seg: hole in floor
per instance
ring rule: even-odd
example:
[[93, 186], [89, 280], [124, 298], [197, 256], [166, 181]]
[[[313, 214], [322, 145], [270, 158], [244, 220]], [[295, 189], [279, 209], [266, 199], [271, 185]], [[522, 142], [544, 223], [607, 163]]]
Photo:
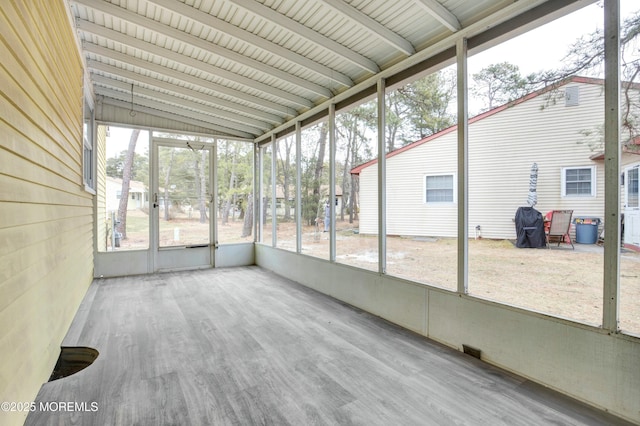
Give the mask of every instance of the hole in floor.
[[95, 349], [88, 347], [62, 347], [59, 357], [52, 373], [48, 381], [53, 381], [62, 378], [67, 377], [80, 371], [92, 364], [100, 353]]

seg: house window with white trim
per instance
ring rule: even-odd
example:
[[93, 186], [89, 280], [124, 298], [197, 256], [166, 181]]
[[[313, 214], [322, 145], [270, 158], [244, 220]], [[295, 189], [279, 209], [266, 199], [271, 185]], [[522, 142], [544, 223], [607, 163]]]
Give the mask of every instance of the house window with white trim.
[[454, 178], [453, 174], [447, 174], [443, 175], [429, 175], [425, 176], [425, 203], [451, 203], [455, 202], [454, 193]]
[[95, 175], [94, 152], [94, 112], [86, 98], [84, 102], [83, 125], [83, 182], [86, 190], [91, 191], [89, 192], [95, 191]]
[[596, 170], [595, 166], [585, 166], [583, 167], [567, 167], [562, 169], [562, 174], [561, 179], [562, 183], [562, 197], [592, 197], [596, 195]]

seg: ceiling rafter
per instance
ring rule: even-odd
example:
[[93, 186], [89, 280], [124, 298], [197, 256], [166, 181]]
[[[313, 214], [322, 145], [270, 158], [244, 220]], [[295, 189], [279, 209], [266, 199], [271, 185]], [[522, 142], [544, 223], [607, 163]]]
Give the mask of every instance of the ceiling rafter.
[[153, 87], [166, 93], [180, 95], [191, 99], [195, 99], [213, 106], [219, 107], [235, 115], [237, 120], [243, 120], [243, 116], [254, 118], [273, 125], [281, 124], [285, 121], [282, 117], [257, 109], [234, 103], [184, 86], [180, 86], [164, 81], [144, 76], [140, 74], [108, 65], [100, 65], [93, 60], [91, 69], [97, 72], [91, 76], [104, 78], [124, 80], [141, 84]]
[[[194, 110], [200, 110], [210, 115], [234, 122], [239, 126], [248, 125], [246, 131], [250, 131], [250, 128], [258, 129], [263, 132], [272, 128], [268, 123], [249, 117], [239, 117], [236, 113], [214, 107], [210, 105], [200, 103], [193, 100], [178, 97], [172, 94], [165, 93], [139, 86], [135, 86], [134, 94], [143, 96], [163, 102], [180, 106]], [[131, 89], [131, 85], [136, 83], [127, 82], [100, 75], [93, 75], [92, 80], [97, 84], [106, 87], [127, 91]]]
[[[341, 0], [320, 0], [340, 13], [346, 16], [353, 21], [357, 22], [363, 28], [379, 39], [408, 56], [414, 54], [415, 50], [412, 44], [374, 19], [368, 16]], [[230, 0], [235, 2], [239, 0]]]
[[[171, 108], [160, 110], [146, 106], [134, 104], [134, 111], [169, 120], [178, 120], [181, 122], [209, 129], [218, 133], [225, 134], [231, 136], [248, 139], [253, 139], [255, 135], [248, 133], [242, 132], [230, 127], [217, 125], [196, 119], [191, 116], [190, 111], [182, 110], [178, 108]], [[99, 99], [103, 104], [110, 105], [126, 110], [131, 110], [131, 103], [132, 102], [99, 95]]]
[[[470, 50], [489, 47], [511, 31], [558, 11], [583, 7], [583, 0], [409, 0], [388, 1], [314, 0], [65, 0], [71, 7], [73, 22], [90, 79], [86, 86], [121, 100], [99, 95], [98, 101], [117, 103], [118, 107], [107, 104], [96, 110], [97, 120], [122, 120], [128, 124], [145, 126], [152, 122], [161, 128], [187, 128], [180, 123], [192, 123], [203, 132], [250, 139], [260, 144], [271, 136], [290, 131], [297, 122], [308, 124], [324, 115], [331, 104], [346, 108], [367, 98], [381, 77], [393, 86], [433, 69], [434, 65], [451, 61], [460, 37], [468, 38]], [[136, 101], [147, 104], [148, 115], [128, 116], [128, 84], [134, 84]], [[382, 70], [371, 72], [355, 64], [352, 53], [364, 56]]]
[[264, 39], [247, 31], [241, 29], [223, 20], [176, 0], [147, 0], [147, 2], [157, 5], [173, 13], [179, 14], [185, 17], [208, 27], [215, 31], [227, 34], [229, 36], [242, 41], [299, 66], [317, 74], [330, 81], [336, 82], [345, 87], [352, 87], [354, 83], [351, 78], [335, 70], [314, 61], [304, 56], [291, 51], [277, 44]]
[[332, 91], [320, 85], [281, 70], [223, 47], [218, 46], [215, 50], [211, 50], [211, 43], [200, 38], [163, 24], [150, 18], [145, 17], [113, 4], [95, 0], [73, 0], [75, 4], [80, 4], [102, 12], [124, 21], [150, 30], [194, 47], [206, 52], [248, 67], [252, 69], [286, 81], [303, 89], [329, 99], [333, 95]]
[[463, 28], [459, 21], [457, 17], [443, 6], [436, 0], [414, 0], [416, 4], [422, 7], [426, 12], [430, 14], [441, 23], [450, 30], [454, 32]]
[[291, 19], [270, 8], [252, 0], [226, 0], [263, 19], [267, 20], [278, 26], [284, 28], [324, 49], [337, 55], [368, 72], [372, 73], [376, 73], [380, 71], [379, 66], [373, 61], [337, 42], [321, 34], [314, 30]]
[[[255, 136], [261, 133], [258, 128], [235, 122], [231, 122], [226, 119], [213, 116], [203, 112], [205, 110], [197, 105], [188, 105], [186, 102], [181, 104], [177, 103], [172, 100], [167, 102], [148, 98], [143, 94], [141, 90], [134, 89], [132, 94], [130, 84], [128, 89], [119, 90], [119, 89], [96, 85], [95, 88], [96, 94], [106, 97], [130, 103], [129, 109], [135, 109], [135, 106], [142, 106], [161, 111], [170, 111], [176, 114], [184, 115], [188, 114], [189, 117], [221, 127], [225, 127], [249, 134]], [[133, 105], [131, 103], [133, 97]]]
[[195, 70], [201, 71], [228, 81], [237, 83], [260, 92], [265, 93], [277, 98], [281, 99], [283, 104], [287, 101], [295, 104], [300, 107], [310, 108], [316, 105], [310, 100], [283, 90], [272, 87], [268, 85], [214, 66], [196, 59], [130, 36], [84, 20], [77, 20], [77, 27], [78, 29], [133, 48], [170, 60], [179, 64], [184, 64], [189, 66]]
[[[231, 88], [225, 87], [201, 78], [166, 67], [155, 64], [141, 59], [129, 57], [128, 55], [106, 48], [99, 46], [86, 44], [84, 49], [89, 53], [93, 53], [104, 58], [126, 64], [154, 73], [183, 82], [198, 86], [226, 96], [241, 100], [283, 115], [289, 117], [295, 115], [296, 111], [292, 108], [259, 98], [254, 97], [250, 95]], [[120, 70], [120, 69], [99, 61], [93, 61], [89, 60], [87, 64], [89, 68], [96, 69], [109, 69]]]

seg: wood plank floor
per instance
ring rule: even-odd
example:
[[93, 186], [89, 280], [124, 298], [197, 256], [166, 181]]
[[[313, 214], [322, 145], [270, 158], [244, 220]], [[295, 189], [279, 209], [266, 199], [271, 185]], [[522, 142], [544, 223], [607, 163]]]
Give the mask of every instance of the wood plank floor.
[[94, 347], [101, 353], [95, 363], [77, 374], [43, 385], [35, 404], [73, 402], [72, 409], [35, 411], [28, 415], [26, 425], [251, 425], [255, 424], [292, 425], [576, 425], [627, 424], [618, 419], [423, 338], [380, 319], [254, 266], [239, 268], [168, 273], [148, 276], [95, 280], [63, 344]]

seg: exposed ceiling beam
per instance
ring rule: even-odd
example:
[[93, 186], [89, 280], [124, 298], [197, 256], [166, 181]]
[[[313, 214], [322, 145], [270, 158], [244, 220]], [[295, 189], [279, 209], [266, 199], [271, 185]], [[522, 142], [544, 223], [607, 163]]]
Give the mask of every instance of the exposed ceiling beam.
[[454, 32], [460, 30], [462, 27], [459, 21], [456, 16], [449, 11], [436, 0], [414, 0], [416, 4], [421, 6], [431, 15], [446, 27], [450, 30]]
[[[330, 103], [337, 104], [352, 97], [363, 99], [355, 95], [369, 90], [377, 84], [379, 78], [392, 78], [411, 69], [421, 72], [428, 68], [429, 60], [442, 52], [452, 48], [460, 37], [470, 38], [469, 42], [487, 32], [491, 32], [492, 28], [500, 26], [510, 19], [518, 19], [518, 17], [529, 17], [529, 12], [536, 7], [548, 7], [558, 9], [573, 4], [580, 3], [584, 0], [559, 0], [551, 2], [544, 0], [530, 0], [530, 2], [517, 1], [499, 9], [495, 12], [463, 28], [458, 33], [453, 33], [402, 61], [383, 70], [377, 75], [364, 80], [357, 85], [338, 94], [332, 99], [323, 103], [308, 111], [303, 112], [293, 119], [267, 133], [256, 138], [255, 143], [267, 143], [274, 134], [281, 136], [280, 132], [292, 132], [297, 121], [301, 123], [312, 118], [316, 121], [327, 115]], [[452, 54], [450, 59], [454, 60], [456, 55]], [[595, 0], [585, 0], [589, 2], [595, 2]], [[493, 34], [493, 38], [500, 36]]]
[[146, 86], [150, 86], [169, 93], [179, 95], [204, 102], [224, 109], [235, 115], [237, 119], [243, 120], [242, 116], [251, 117], [269, 123], [276, 125], [285, 122], [282, 117], [257, 109], [238, 104], [185, 86], [179, 86], [166, 81], [161, 80], [109, 65], [94, 61], [91, 61], [91, 65], [90, 69], [96, 71], [92, 76], [98, 77], [107, 74], [114, 76], [121, 80], [132, 82], [137, 82]]
[[134, 95], [139, 95], [166, 103], [176, 105], [187, 109], [200, 110], [209, 115], [233, 122], [238, 124], [233, 126], [241, 130], [244, 124], [251, 126], [243, 130], [250, 132], [258, 129], [262, 132], [272, 128], [272, 126], [264, 122], [248, 117], [244, 117], [232, 112], [224, 110], [190, 100], [182, 98], [169, 94], [152, 90], [144, 87], [136, 86], [132, 88], [132, 84], [127, 82], [107, 77], [93, 74], [91, 79], [98, 85], [104, 87], [118, 89], [125, 92], [130, 92], [133, 90]]
[[196, 70], [201, 71], [228, 81], [234, 83], [240, 84], [259, 93], [264, 93], [283, 100], [282, 102], [287, 101], [302, 107], [309, 108], [315, 106], [314, 102], [305, 98], [251, 79], [220, 68], [193, 58], [156, 45], [101, 26], [84, 20], [78, 20], [77, 25], [79, 30], [96, 35], [115, 42], [149, 53], [158, 57], [167, 59], [179, 64], [184, 64]]
[[[415, 49], [408, 41], [368, 16], [341, 0], [321, 0], [325, 3], [340, 13], [346, 16], [357, 23], [373, 35], [394, 48], [409, 56], [415, 53]], [[239, 0], [231, 0], [235, 2]]]
[[74, 3], [82, 4], [132, 24], [148, 29], [164, 36], [170, 37], [180, 42], [190, 45], [210, 54], [215, 55], [246, 66], [252, 69], [269, 75], [326, 98], [330, 98], [334, 95], [329, 89], [261, 62], [217, 45], [213, 50], [210, 42], [166, 25], [152, 19], [134, 13], [114, 4], [96, 0], [74, 0]]
[[[240, 137], [256, 138], [256, 131], [248, 132], [240, 129], [225, 120], [220, 120], [201, 113], [156, 101], [145, 99], [134, 95], [134, 103], [132, 108], [130, 94], [124, 93], [113, 89], [109, 89], [98, 86], [96, 88], [96, 94], [103, 96], [104, 102], [115, 104], [120, 107], [137, 112], [139, 111], [158, 116], [175, 120], [178, 119], [181, 121], [200, 126], [205, 127], [203, 123], [207, 123], [208, 127], [212, 127], [220, 131]], [[107, 102], [109, 100], [113, 102]]]
[[269, 21], [296, 34], [312, 42], [318, 46], [346, 60], [368, 72], [375, 73], [379, 72], [379, 67], [375, 62], [331, 39], [322, 35], [316, 31], [289, 18], [266, 6], [252, 0], [226, 0], [233, 3], [258, 17]]
[[[243, 133], [224, 127], [217, 126], [194, 119], [190, 117], [182, 116], [176, 116], [175, 114], [163, 111], [159, 111], [151, 108], [140, 106], [136, 106], [135, 113], [140, 112], [148, 115], [157, 117], [168, 120], [179, 121], [182, 123], [188, 124], [208, 129], [218, 134], [247, 139], [254, 139], [253, 135]], [[99, 101], [106, 105], [111, 105], [126, 111], [130, 111], [130, 103], [107, 97], [99, 96]]]
[[277, 44], [273, 43], [247, 31], [241, 29], [223, 20], [176, 0], [147, 0], [148, 3], [156, 4], [170, 12], [179, 14], [208, 27], [215, 31], [223, 33], [270, 53], [315, 73], [330, 81], [333, 81], [347, 87], [352, 87], [354, 84], [351, 78], [337, 71], [287, 49]]
[[[220, 85], [198, 77], [152, 63], [141, 59], [130, 57], [123, 53], [91, 44], [85, 44], [84, 50], [97, 55], [108, 60], [116, 61], [176, 80], [194, 85], [214, 92], [223, 95], [261, 107], [282, 115], [291, 117], [296, 115], [297, 111], [294, 109], [277, 103], [252, 96], [243, 92]], [[90, 68], [112, 72], [112, 70], [127, 71], [99, 61], [88, 60], [86, 65]]]

